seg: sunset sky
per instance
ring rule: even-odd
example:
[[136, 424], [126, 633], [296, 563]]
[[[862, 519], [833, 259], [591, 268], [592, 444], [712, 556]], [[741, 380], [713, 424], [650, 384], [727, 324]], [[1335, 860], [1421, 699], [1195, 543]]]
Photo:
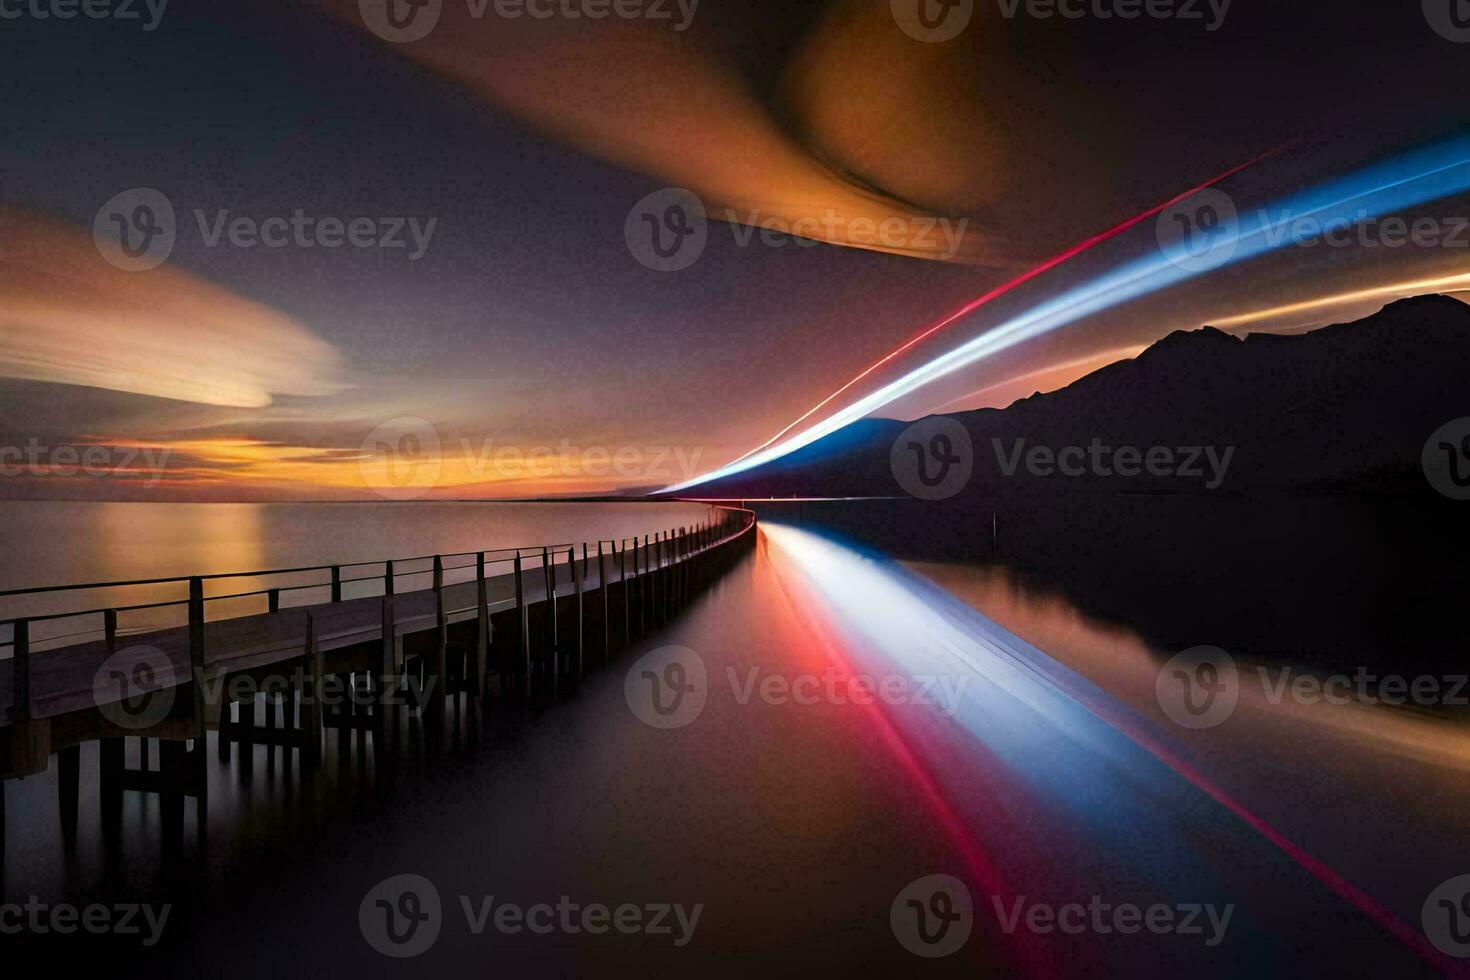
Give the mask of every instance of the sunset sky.
[[[685, 30], [674, 20], [477, 19], [452, 0], [428, 38], [398, 44], [375, 34], [354, 0], [273, 4], [226, 1], [169, 6], [155, 29], [120, 21], [6, 20], [0, 30], [6, 105], [0, 133], [0, 496], [218, 500], [563, 494], [672, 484], [740, 457], [913, 334], [1049, 256], [1269, 150], [1281, 152], [1219, 185], [1241, 209], [1465, 128], [1464, 47], [1435, 34], [1417, 9], [1349, 11], [1328, 3], [1236, 5], [1218, 31], [1194, 23], [1007, 20], [985, 3], [960, 38], [937, 44], [914, 39], [897, 25], [888, 1], [702, 0]], [[1405, 293], [1470, 288], [1470, 232], [1454, 228], [1470, 204], [1459, 196], [1409, 215], [1435, 218], [1449, 240], [1430, 245], [1298, 248], [1210, 274], [1003, 353], [885, 408], [900, 417], [998, 404], [1067, 382], [1175, 330], [1218, 321], [1232, 330], [1295, 330], [1364, 314]], [[1147, 221], [942, 331], [869, 380], [867, 387], [1110, 265], [1159, 248], [1157, 221]], [[686, 268], [663, 272], [640, 263], [625, 235], [643, 199], [668, 187], [688, 188], [714, 217], [703, 253]], [[173, 208], [172, 246], [161, 265], [133, 272], [104, 257], [93, 228], [134, 214], [133, 188], [153, 188]], [[817, 241], [766, 238], [750, 226], [804, 227]]]

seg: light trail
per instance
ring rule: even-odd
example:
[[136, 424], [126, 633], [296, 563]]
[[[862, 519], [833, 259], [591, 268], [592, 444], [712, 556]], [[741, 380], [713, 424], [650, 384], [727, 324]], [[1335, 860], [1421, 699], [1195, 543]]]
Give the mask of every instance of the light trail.
[[673, 493], [752, 469], [806, 446], [935, 381], [1006, 348], [1094, 314], [1193, 279], [1205, 272], [1231, 265], [1293, 244], [1290, 229], [1308, 218], [1327, 224], [1357, 222], [1470, 190], [1470, 138], [1460, 137], [1292, 196], [1240, 219], [1233, 227], [1221, 230], [1205, 253], [1189, 253], [1182, 262], [1164, 252], [1136, 260], [1009, 319], [983, 335], [937, 357], [785, 441], [699, 477], [666, 488], [660, 493]]
[[1178, 203], [1284, 151], [1297, 141], [1292, 141], [1245, 162], [1150, 209], [1073, 246], [1013, 279], [992, 289], [935, 323], [873, 363], [766, 441], [736, 459], [736, 463], [770, 446], [859, 382], [930, 337], [984, 306], [1085, 252], [1120, 235]]
[[[1001, 758], [1009, 754], [1026, 764], [1017, 768], [1038, 781], [1054, 765], [1057, 799], [1075, 799], [1076, 773], [1096, 767], [1058, 758], [1052, 743], [1044, 743], [1030, 718], [1040, 716], [1071, 740], [1067, 750], [1099, 761], [1113, 757], [1111, 738], [1122, 738], [1209, 798], [1434, 969], [1446, 975], [1470, 974], [1439, 950], [1414, 926], [1223, 788], [1164, 739], [1144, 717], [1081, 674], [894, 561], [862, 554], [824, 535], [790, 525], [766, 523], [760, 529], [803, 574], [823, 603], [838, 611], [840, 620], [861, 632], [913, 676], [970, 674], [984, 682], [964, 689], [955, 718]], [[1136, 780], [1147, 775], [1129, 763]]]
[[1470, 290], [1470, 272], [1451, 276], [1402, 282], [1335, 294], [1312, 300], [1278, 306], [1229, 317], [1211, 319], [1210, 324], [1222, 328], [1233, 327], [1337, 306], [1383, 298], [1404, 298], [1426, 292], [1456, 292]]

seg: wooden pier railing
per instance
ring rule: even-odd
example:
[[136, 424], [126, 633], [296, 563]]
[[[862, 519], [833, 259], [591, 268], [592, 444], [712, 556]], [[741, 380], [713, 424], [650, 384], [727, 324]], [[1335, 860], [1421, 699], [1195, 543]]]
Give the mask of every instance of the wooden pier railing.
[[[671, 615], [753, 544], [755, 514], [739, 508], [714, 508], [706, 523], [628, 539], [547, 545], [282, 569], [59, 586], [0, 592], [0, 604], [24, 604], [29, 614], [0, 621], [0, 697], [0, 780], [43, 772], [57, 756], [62, 824], [69, 836], [75, 831], [80, 745], [97, 740], [104, 819], [129, 790], [161, 795], [166, 833], [181, 824], [185, 796], [204, 804], [207, 733], [215, 731], [218, 754], [227, 761], [233, 746], [271, 745], [298, 753], [304, 770], [320, 759], [327, 730], [368, 733], [377, 763], [386, 764], [400, 741], [403, 713], [420, 723], [431, 738], [442, 737], [450, 707], [487, 711], [495, 704], [544, 704]], [[141, 739], [139, 768], [125, 768], [125, 738]], [[0, 837], [3, 842], [4, 804], [0, 794]]]

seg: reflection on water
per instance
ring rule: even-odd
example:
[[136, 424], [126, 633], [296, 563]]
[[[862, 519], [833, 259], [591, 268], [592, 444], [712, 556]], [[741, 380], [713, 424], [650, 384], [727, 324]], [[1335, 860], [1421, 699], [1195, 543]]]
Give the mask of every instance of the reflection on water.
[[[0, 501], [0, 521], [7, 529], [5, 560], [0, 561], [0, 591], [55, 585], [148, 579], [365, 562], [558, 543], [574, 545], [654, 533], [708, 519], [709, 509], [695, 504], [591, 503], [502, 504], [453, 502], [234, 504]], [[0, 619], [85, 609], [173, 602], [188, 598], [185, 582], [0, 599]], [[238, 578], [210, 584], [206, 595], [227, 595], [281, 586], [323, 583], [326, 573], [315, 572], [270, 578]], [[173, 607], [125, 611], [118, 618], [122, 634], [183, 624], [185, 609]], [[93, 639], [101, 629], [99, 616], [35, 624], [32, 642], [74, 634]], [[210, 618], [263, 612], [263, 596], [210, 604]], [[328, 600], [326, 587], [285, 594], [284, 606]], [[381, 593], [380, 580], [344, 585], [344, 598]], [[400, 590], [428, 587], [426, 562], [410, 567], [420, 575], [400, 583]], [[346, 574], [381, 576], [381, 565]], [[0, 643], [9, 639], [0, 627]]]
[[[11, 889], [56, 898], [84, 894], [165, 894], [182, 902], [181, 924], [159, 951], [128, 954], [167, 974], [209, 961], [220, 976], [278, 971], [286, 949], [293, 968], [380, 974], [389, 965], [362, 940], [356, 913], [364, 895], [385, 877], [412, 872], [434, 881], [451, 913], [436, 944], [411, 966], [432, 975], [685, 973], [739, 977], [766, 970], [1002, 976], [1310, 974], [1426, 975], [1434, 956], [1416, 930], [1423, 897], [1457, 867], [1466, 828], [1460, 745], [1444, 730], [1328, 722], [1246, 698], [1230, 722], [1208, 732], [1178, 729], [1152, 704], [1154, 675], [1169, 651], [1152, 650], [1128, 631], [1103, 626], [1056, 597], [1028, 593], [996, 569], [901, 564], [807, 528], [766, 523], [757, 550], [682, 614], [547, 713], [528, 716], [501, 704], [441, 755], [409, 755], [391, 793], [376, 794], [366, 747], [349, 736], [329, 735], [327, 772], [308, 784], [268, 749], [212, 769], [208, 841], [190, 830], [189, 857], [178, 877], [156, 876], [157, 819], [145, 799], [132, 800], [119, 845], [104, 847], [92, 812], [72, 853], [58, 840], [51, 775], [10, 786]], [[492, 895], [507, 901], [666, 901], [705, 906], [693, 943], [678, 949], [649, 935], [475, 935], [458, 911], [458, 897]], [[958, 955], [921, 963], [896, 940], [889, 906], [912, 881], [941, 873], [961, 879], [975, 901], [974, 935]], [[695, 651], [709, 680], [705, 707], [690, 724], [666, 731], [643, 724], [625, 699], [624, 672], [645, 652], [671, 644]], [[1230, 908], [1229, 924], [1211, 933], [1035, 930], [1005, 923], [1018, 903]], [[96, 786], [88, 752], [82, 785]]]
[[180, 576], [355, 562], [558, 543], [577, 543], [649, 533], [705, 518], [709, 508], [687, 504], [601, 503], [460, 503], [456, 502], [231, 504], [0, 501], [0, 524], [6, 528], [6, 555], [0, 566], [0, 591], [45, 585]]

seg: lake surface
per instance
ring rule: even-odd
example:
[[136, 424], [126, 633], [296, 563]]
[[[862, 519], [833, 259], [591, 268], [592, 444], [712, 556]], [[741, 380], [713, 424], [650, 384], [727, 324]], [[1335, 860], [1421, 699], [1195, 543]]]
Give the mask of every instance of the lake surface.
[[104, 502], [0, 501], [0, 526], [5, 527], [5, 557], [0, 562], [0, 590], [51, 585], [193, 575], [369, 561], [560, 543], [572, 544], [651, 533], [707, 519], [709, 508], [693, 504], [601, 503], [515, 503], [471, 502], [219, 504]]
[[[83, 813], [77, 846], [64, 848], [55, 816], [55, 772], [6, 786], [10, 819], [5, 892], [54, 902], [92, 897], [173, 903], [173, 918], [158, 946], [123, 952], [137, 970], [247, 977], [275, 971], [400, 975], [779, 975], [818, 969], [832, 975], [1055, 976], [1432, 975], [1445, 965], [1419, 928], [1425, 896], [1462, 866], [1470, 819], [1470, 742], [1453, 722], [1384, 708], [1278, 705], [1248, 687], [1228, 724], [1188, 732], [1164, 717], [1153, 693], [1159, 666], [1174, 653], [997, 567], [901, 562], [807, 526], [763, 521], [757, 549], [689, 607], [551, 710], [527, 714], [502, 706], [439, 755], [408, 758], [392, 792], [378, 793], [362, 741], [329, 734], [325, 769], [307, 786], [281, 753], [262, 747], [211, 767], [207, 836], [191, 820], [184, 866], [161, 871], [157, 801], [129, 793], [120, 841], [106, 844], [97, 826], [94, 746], [83, 750]], [[475, 929], [473, 915], [491, 895], [501, 905], [675, 903], [702, 911], [688, 942], [646, 932]], [[385, 959], [367, 940], [361, 911], [381, 882], [408, 873], [431, 882], [442, 902], [436, 940], [415, 960]], [[1196, 933], [1017, 927], [1012, 911], [1095, 904], [1230, 909], [1228, 924]], [[675, 729], [652, 728], [633, 707], [640, 657], [673, 646], [697, 658], [705, 675], [702, 710]], [[933, 874], [962, 881], [972, 903], [971, 936], [945, 959], [915, 958], [902, 894]], [[30, 935], [16, 955], [55, 964], [88, 942]]]
[[[542, 545], [576, 546], [579, 556], [584, 542], [595, 553], [597, 540], [649, 535], [710, 519], [708, 506], [670, 503], [515, 503], [469, 502], [226, 504], [0, 501], [0, 525], [5, 527], [6, 556], [0, 562], [0, 591], [58, 585], [163, 578], [368, 562], [374, 565], [343, 571], [343, 579], [364, 578], [344, 585], [344, 598], [382, 594], [383, 560], [528, 547], [527, 568], [536, 567]], [[187, 583], [174, 583], [0, 598], [0, 619], [182, 600], [187, 597]], [[291, 575], [234, 578], [207, 583], [206, 597], [286, 586], [320, 585], [329, 579], [327, 571]], [[34, 623], [31, 641], [41, 647], [79, 635], [99, 635], [100, 615]], [[124, 634], [183, 624], [186, 610], [178, 605], [122, 612], [118, 626]], [[264, 612], [264, 596], [209, 603], [209, 618]], [[397, 567], [399, 590], [428, 588], [431, 563], [422, 560]], [[286, 592], [283, 606], [327, 601], [325, 585], [318, 589]], [[8, 627], [0, 627], [0, 642], [9, 642]], [[505, 564], [492, 567], [491, 574], [509, 572]], [[464, 580], [463, 571], [450, 574], [449, 581]]]

